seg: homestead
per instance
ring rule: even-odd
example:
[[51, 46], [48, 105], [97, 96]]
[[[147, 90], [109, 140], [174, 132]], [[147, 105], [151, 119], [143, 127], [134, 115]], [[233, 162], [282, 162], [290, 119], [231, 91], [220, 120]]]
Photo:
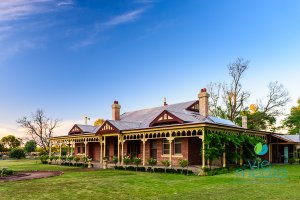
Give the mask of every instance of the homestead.
[[[188, 160], [190, 165], [198, 165], [204, 167], [209, 163], [205, 157], [205, 147], [209, 148], [205, 142], [205, 137], [211, 134], [228, 134], [241, 136], [246, 135], [250, 137], [260, 138], [269, 146], [269, 152], [262, 158], [270, 160], [270, 162], [287, 162], [288, 158], [296, 156], [295, 153], [297, 141], [285, 138], [279, 134], [263, 131], [251, 130], [247, 129], [247, 119], [243, 117], [243, 127], [238, 126], [231, 121], [209, 115], [209, 95], [204, 87], [200, 92], [197, 100], [168, 105], [165, 100], [162, 106], [153, 108], [134, 111], [121, 114], [121, 106], [118, 101], [114, 101], [112, 105], [112, 120], [107, 120], [100, 126], [95, 126], [75, 124], [66, 136], [52, 137], [50, 145], [50, 155], [52, 145], [56, 145], [60, 147], [60, 154], [62, 145], [70, 147], [69, 155], [88, 156], [94, 161], [102, 163], [106, 158], [110, 163], [114, 157], [118, 157], [118, 164], [123, 165], [123, 158], [127, 155], [131, 157], [138, 157], [142, 159], [142, 164], [146, 165], [148, 159], [154, 158], [160, 161], [168, 159], [172, 165], [178, 165], [178, 159], [184, 159]], [[224, 151], [222, 158], [214, 164], [226, 166], [229, 163], [238, 163], [242, 165], [245, 161], [243, 155], [245, 148], [242, 147], [226, 146], [230, 151], [231, 152], [240, 154], [240, 159], [230, 160]]]

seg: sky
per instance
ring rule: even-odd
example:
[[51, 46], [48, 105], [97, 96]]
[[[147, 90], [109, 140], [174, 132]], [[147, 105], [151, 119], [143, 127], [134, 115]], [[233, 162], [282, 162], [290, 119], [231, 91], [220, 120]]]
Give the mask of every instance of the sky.
[[121, 112], [163, 105], [163, 98], [166, 97], [169, 104], [197, 99], [198, 92], [210, 82], [225, 81], [229, 79], [227, 65], [239, 57], [250, 60], [249, 69], [243, 77], [243, 86], [251, 92], [250, 104], [266, 96], [268, 82], [278, 81], [290, 91], [291, 101], [285, 111], [295, 104], [300, 94], [299, 90], [300, 80], [300, 1], [262, 0], [187, 0], [183, 1], [155, 0], [0, 0], [0, 137], [11, 134], [24, 138], [25, 134], [15, 121], [24, 116], [29, 116], [38, 109], [43, 109], [48, 117], [61, 119], [60, 127], [56, 130], [55, 135], [66, 135], [74, 123], [84, 123], [83, 115], [91, 117], [90, 124], [97, 118], [111, 119], [111, 105], [115, 99], [122, 105]]

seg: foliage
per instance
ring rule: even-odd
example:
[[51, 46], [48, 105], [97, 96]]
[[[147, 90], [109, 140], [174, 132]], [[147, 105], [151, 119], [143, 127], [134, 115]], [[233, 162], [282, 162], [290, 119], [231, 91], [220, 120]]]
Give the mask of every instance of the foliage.
[[32, 152], [34, 152], [36, 148], [36, 144], [34, 140], [31, 140], [27, 141], [25, 145], [24, 150], [29, 153]]
[[151, 168], [154, 173], [153, 166], [157, 165], [157, 160], [153, 158], [151, 158], [147, 161], [148, 163], [151, 167]]
[[11, 158], [15, 158], [19, 159], [27, 157], [26, 156], [24, 150], [20, 148], [13, 148], [13, 150], [12, 148], [9, 154], [9, 155]]
[[3, 177], [13, 175], [14, 172], [12, 172], [14, 171], [5, 167], [4, 167], [0, 169], [0, 177]]
[[245, 111], [242, 111], [240, 116], [236, 118], [235, 122], [239, 125], [242, 126], [242, 116], [246, 116], [247, 118], [248, 125], [248, 129], [255, 130], [262, 130], [273, 129], [274, 131], [274, 127], [276, 123], [276, 119], [275, 116], [272, 115], [265, 112], [260, 111], [252, 112], [247, 110], [243, 110]]
[[123, 162], [126, 166], [131, 162], [131, 158], [128, 156], [124, 156], [123, 161]]
[[98, 119], [94, 122], [94, 126], [100, 126], [106, 121], [104, 119], [100, 118]]
[[134, 159], [133, 157], [133, 162], [136, 166], [136, 169], [138, 169], [138, 166], [141, 162], [142, 161], [141, 158], [135, 157]]
[[165, 169], [165, 174], [167, 171], [167, 167], [169, 167], [171, 163], [170, 164], [170, 160], [164, 159], [166, 160], [163, 160], [160, 162], [164, 165]]
[[80, 161], [80, 157], [79, 156], [75, 156], [74, 159], [74, 160], [76, 164], [77, 167], [77, 163]]
[[88, 158], [89, 160], [88, 156], [84, 156], [83, 155], [82, 160], [84, 163], [88, 162]]
[[299, 133], [300, 129], [300, 98], [298, 101], [298, 105], [294, 107], [291, 108], [290, 113], [283, 121], [283, 126], [287, 127], [289, 131], [290, 134], [295, 134]]
[[68, 156], [67, 159], [69, 163], [69, 166], [74, 159], [74, 156]]
[[49, 156], [47, 155], [40, 155], [39, 158], [40, 159], [42, 164], [47, 164], [48, 162]]
[[12, 149], [20, 146], [21, 144], [21, 139], [19, 139], [12, 135], [10, 135], [3, 137], [1, 140], [1, 142], [4, 146], [5, 147], [9, 149]]
[[[217, 134], [213, 133], [205, 133], [205, 158], [209, 160], [210, 162], [210, 168], [212, 163], [215, 159], [216, 159], [220, 158], [225, 151], [227, 145], [227, 147], [243, 148], [243, 157], [248, 159], [252, 159], [256, 157], [255, 153], [253, 151], [254, 146], [259, 142], [263, 143], [265, 142], [262, 138], [258, 137], [252, 137], [245, 134], [240, 134], [240, 135], [221, 132]], [[237, 155], [231, 154], [235, 156]], [[229, 159], [231, 158], [226, 158]]]
[[66, 159], [67, 161], [67, 156], [64, 155], [60, 157], [60, 160], [63, 162], [61, 163], [65, 163]]
[[55, 159], [55, 155], [51, 155], [49, 158], [50, 162], [51, 162]]
[[118, 162], [118, 158], [119, 157], [115, 156], [113, 157], [113, 161], [115, 165], [116, 166]]
[[188, 167], [189, 161], [185, 159], [179, 159], [179, 163], [178, 161], [179, 164], [182, 168], [182, 174], [184, 169], [186, 167]]
[[21, 127], [25, 129], [27, 133], [31, 138], [31, 139], [35, 141], [37, 145], [41, 147], [45, 151], [48, 153], [48, 149], [50, 142], [49, 138], [52, 137], [54, 130], [57, 128], [59, 121], [58, 119], [54, 119], [54, 120], [47, 117], [46, 116], [43, 110], [38, 110], [30, 117], [32, 118], [24, 117], [21, 119], [17, 120], [17, 122]]

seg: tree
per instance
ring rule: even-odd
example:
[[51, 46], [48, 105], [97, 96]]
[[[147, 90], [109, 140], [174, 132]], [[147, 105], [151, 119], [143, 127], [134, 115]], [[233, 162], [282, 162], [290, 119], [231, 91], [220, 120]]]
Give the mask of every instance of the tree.
[[106, 120], [100, 118], [98, 119], [94, 122], [94, 126], [101, 126], [105, 121]]
[[34, 140], [31, 140], [27, 141], [25, 145], [24, 150], [29, 153], [32, 152], [34, 152], [36, 148], [36, 142]]
[[11, 158], [15, 158], [19, 159], [27, 157], [25, 155], [25, 154], [24, 150], [20, 148], [17, 147], [12, 149], [11, 150], [9, 154], [9, 155]]
[[231, 79], [229, 84], [225, 83], [210, 83], [208, 86], [208, 91], [211, 96], [210, 101], [211, 107], [210, 112], [212, 115], [228, 119], [234, 121], [239, 116], [240, 112], [244, 109], [244, 105], [250, 95], [249, 91], [244, 90], [241, 81], [244, 74], [248, 68], [249, 62], [250, 61], [246, 61], [242, 58], [237, 58], [236, 61], [228, 65], [229, 74]]
[[53, 134], [54, 130], [58, 127], [59, 121], [58, 119], [53, 119], [46, 117], [46, 116], [43, 110], [39, 109], [33, 114], [32, 114], [31, 118], [27, 117], [23, 117], [22, 119], [17, 120], [17, 122], [21, 127], [25, 129], [27, 133], [31, 138], [31, 139], [35, 141], [37, 145], [41, 147], [44, 151], [48, 153], [48, 149], [50, 141], [49, 139]]
[[3, 137], [1, 140], [1, 142], [4, 146], [5, 147], [9, 149], [12, 149], [20, 146], [21, 144], [21, 139], [17, 138], [16, 137], [12, 135], [10, 135]]
[[283, 126], [287, 127], [289, 131], [290, 134], [295, 134], [299, 133], [300, 127], [300, 99], [298, 99], [298, 105], [294, 107], [292, 107], [290, 113], [283, 121]]

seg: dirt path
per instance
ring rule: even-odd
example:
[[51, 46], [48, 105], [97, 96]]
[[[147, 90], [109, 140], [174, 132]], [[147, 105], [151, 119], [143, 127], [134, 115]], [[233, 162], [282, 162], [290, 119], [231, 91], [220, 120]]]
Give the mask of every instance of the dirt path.
[[29, 171], [27, 172], [18, 172], [18, 173], [11, 176], [5, 177], [0, 177], [0, 182], [14, 181], [27, 180], [42, 178], [44, 178], [61, 175], [64, 173], [60, 171]]

